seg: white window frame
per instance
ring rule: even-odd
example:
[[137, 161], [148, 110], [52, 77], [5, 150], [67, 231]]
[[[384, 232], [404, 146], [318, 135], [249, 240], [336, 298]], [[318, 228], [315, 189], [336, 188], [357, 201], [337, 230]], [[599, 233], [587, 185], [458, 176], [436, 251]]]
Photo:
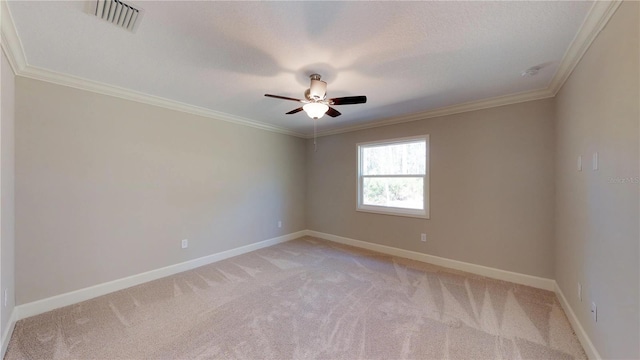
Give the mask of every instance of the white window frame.
[[[429, 155], [430, 151], [429, 146], [429, 135], [423, 135], [359, 143], [356, 144], [357, 156], [357, 204], [356, 211], [380, 214], [430, 219], [429, 202]], [[417, 140], [421, 140], [425, 141], [425, 175], [377, 175], [364, 176], [362, 173], [362, 152], [363, 148], [375, 146], [399, 144], [410, 142], [414, 142]], [[417, 177], [423, 176], [424, 181], [423, 198], [424, 204], [423, 209], [412, 209], [384, 206], [363, 204], [363, 179], [367, 177]]]

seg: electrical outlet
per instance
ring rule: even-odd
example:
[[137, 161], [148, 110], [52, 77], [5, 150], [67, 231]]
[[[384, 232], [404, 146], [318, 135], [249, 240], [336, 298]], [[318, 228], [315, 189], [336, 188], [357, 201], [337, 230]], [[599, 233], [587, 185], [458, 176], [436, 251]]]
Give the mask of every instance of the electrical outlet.
[[184, 239], [181, 241], [181, 245], [182, 249], [184, 249], [188, 247], [188, 239]]
[[582, 300], [582, 287], [580, 282], [578, 282], [578, 298], [581, 302]]
[[279, 229], [280, 228], [282, 227], [282, 221], [278, 221], [277, 225]]
[[591, 310], [592, 316], [595, 322], [597, 322], [597, 306], [595, 302], [592, 302], [591, 305]]
[[596, 169], [597, 171], [599, 167], [598, 158], [598, 152], [594, 152], [593, 154], [592, 163], [592, 167], [595, 172]]
[[582, 171], [582, 156], [578, 156], [577, 163], [577, 171]]
[[427, 241], [427, 237], [426, 233], [422, 233], [421, 236], [421, 240], [422, 242], [426, 242]]

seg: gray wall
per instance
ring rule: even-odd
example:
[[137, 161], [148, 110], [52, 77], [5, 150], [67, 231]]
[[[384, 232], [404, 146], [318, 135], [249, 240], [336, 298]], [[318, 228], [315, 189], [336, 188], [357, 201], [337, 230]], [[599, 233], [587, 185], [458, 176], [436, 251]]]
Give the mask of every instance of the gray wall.
[[[289, 136], [174, 111], [18, 76], [16, 106], [16, 215], [16, 259], [17, 303], [22, 304], [166, 266], [305, 229], [305, 140]], [[180, 239], [189, 238], [189, 249], [180, 249]], [[282, 220], [283, 228], [277, 228], [277, 220]]]
[[[307, 224], [309, 229], [369, 242], [381, 244], [505, 270], [549, 278], [553, 278], [554, 194], [554, 115], [553, 98], [442, 117], [318, 138], [317, 151], [313, 151], [313, 140], [307, 141]], [[430, 134], [430, 220], [356, 212], [357, 143], [416, 135]], [[428, 242], [420, 242], [420, 235], [427, 232]]]
[[[598, 37], [555, 99], [536, 101], [319, 138], [316, 152], [312, 142], [20, 77], [17, 81], [15, 152], [16, 156], [16, 293], [21, 304], [184, 261], [307, 228], [328, 233], [531, 275], [555, 278], [599, 352], [606, 358], [639, 358], [639, 198], [639, 111], [638, 3], [626, 2]], [[430, 134], [430, 220], [356, 212], [356, 143], [415, 135]], [[2, 57], [1, 189], [1, 288], [13, 286], [13, 143], [13, 75]], [[589, 170], [592, 152], [600, 153], [600, 171]], [[598, 302], [599, 322], [590, 320], [589, 302]], [[11, 295], [9, 309], [1, 308], [3, 330], [13, 307]], [[575, 171], [577, 155], [583, 155], [584, 171]], [[189, 238], [190, 248], [183, 250], [178, 246], [181, 238]], [[577, 282], [583, 284], [583, 301], [577, 300]], [[421, 232], [428, 233], [428, 243], [418, 241]], [[275, 224], [282, 219], [282, 230]]]
[[[639, 88], [639, 3], [625, 1], [592, 45], [557, 96], [557, 146], [556, 167], [557, 181], [556, 280], [600, 354], [607, 359], [640, 359], [639, 230], [639, 110], [640, 95]], [[599, 152], [599, 170], [593, 171], [591, 167], [592, 152]], [[590, 305], [593, 300], [598, 306], [598, 323], [591, 318]], [[578, 155], [583, 156], [583, 172], [577, 172], [576, 164]], [[577, 293], [578, 281], [583, 285], [583, 300], [579, 302]]]
[[[15, 174], [14, 165], [14, 142], [15, 76], [3, 51], [2, 52], [0, 68], [1, 74], [1, 95], [0, 142], [0, 245], [0, 318], [0, 334], [4, 334], [8, 327], [11, 314], [14, 308], [15, 300], [14, 294], [15, 274], [14, 263], [15, 234], [14, 179]], [[4, 289], [8, 289], [8, 299], [6, 308], [4, 304]]]

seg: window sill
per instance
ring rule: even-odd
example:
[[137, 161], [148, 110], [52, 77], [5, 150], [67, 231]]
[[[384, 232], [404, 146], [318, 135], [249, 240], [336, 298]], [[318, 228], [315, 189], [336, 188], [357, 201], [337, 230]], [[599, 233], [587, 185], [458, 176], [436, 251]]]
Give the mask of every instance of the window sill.
[[361, 212], [371, 213], [383, 215], [387, 215], [405, 217], [427, 219], [429, 219], [429, 216], [427, 212], [422, 210], [415, 210], [396, 208], [390, 208], [371, 206], [364, 205], [356, 208], [356, 211]]

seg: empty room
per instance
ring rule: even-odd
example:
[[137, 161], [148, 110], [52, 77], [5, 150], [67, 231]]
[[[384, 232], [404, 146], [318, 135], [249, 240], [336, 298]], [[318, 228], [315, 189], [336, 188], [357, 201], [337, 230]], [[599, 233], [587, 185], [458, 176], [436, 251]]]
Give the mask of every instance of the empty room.
[[640, 359], [640, 1], [292, 1], [153, 1], [131, 0], [41, 1], [1, 0], [0, 181], [0, 330], [2, 359]]

